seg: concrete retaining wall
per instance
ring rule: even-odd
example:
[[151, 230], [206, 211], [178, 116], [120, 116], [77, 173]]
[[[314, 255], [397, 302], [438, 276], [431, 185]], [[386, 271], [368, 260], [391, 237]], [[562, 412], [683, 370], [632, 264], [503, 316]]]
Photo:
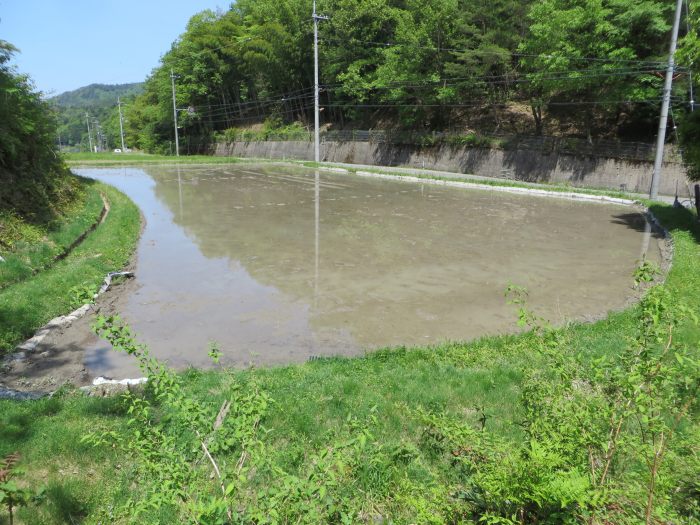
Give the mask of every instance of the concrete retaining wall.
[[[363, 142], [325, 142], [320, 145], [322, 161], [383, 166], [412, 167], [534, 182], [566, 183], [579, 187], [618, 189], [647, 194], [651, 185], [652, 163], [588, 156], [581, 156], [557, 153], [545, 154], [537, 151], [485, 149], [451, 146], [424, 147]], [[215, 155], [257, 158], [313, 160], [313, 143], [306, 141], [271, 141], [267, 142], [247, 142], [219, 143], [215, 149]], [[660, 193], [670, 195], [675, 194], [677, 182], [680, 194], [687, 194], [687, 180], [684, 167], [677, 163], [665, 163], [660, 184]]]

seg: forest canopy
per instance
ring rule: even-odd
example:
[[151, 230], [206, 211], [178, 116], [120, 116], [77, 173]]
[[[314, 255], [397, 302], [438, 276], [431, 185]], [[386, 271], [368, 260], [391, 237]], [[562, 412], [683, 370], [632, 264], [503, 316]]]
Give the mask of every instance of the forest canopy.
[[[339, 128], [433, 130], [559, 134], [586, 137], [604, 136], [632, 140], [650, 140], [655, 133], [674, 5], [658, 0], [494, 0], [488, 3], [472, 0], [319, 0], [316, 10], [330, 18], [320, 23], [319, 44], [322, 121], [328, 126]], [[266, 121], [279, 125], [294, 122], [307, 125], [312, 121], [313, 87], [311, 0], [240, 0], [225, 11], [204, 11], [193, 16], [181, 37], [171, 46], [145, 83], [143, 93], [130, 99], [126, 109], [128, 143], [141, 150], [168, 152], [173, 133], [171, 70], [175, 78], [182, 151], [195, 151], [225, 129], [251, 126]], [[674, 116], [680, 120], [688, 109], [690, 61], [679, 65], [673, 101]], [[692, 26], [683, 23], [683, 35]]]

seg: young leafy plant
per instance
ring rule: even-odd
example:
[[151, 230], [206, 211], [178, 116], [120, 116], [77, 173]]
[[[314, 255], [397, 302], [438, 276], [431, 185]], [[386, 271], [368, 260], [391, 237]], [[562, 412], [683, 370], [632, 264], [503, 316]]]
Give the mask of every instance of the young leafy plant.
[[[230, 397], [219, 408], [197, 401], [185, 393], [178, 375], [153, 357], [146, 347], [137, 343], [129, 330], [118, 317], [99, 317], [94, 330], [111, 343], [114, 348], [136, 358], [141, 370], [147, 377], [150, 397], [141, 397], [130, 392], [124, 396], [127, 404], [129, 433], [125, 435], [111, 430], [91, 433], [84, 437], [83, 441], [97, 445], [111, 444], [122, 449], [138, 459], [137, 468], [141, 485], [140, 498], [129, 499], [122, 512], [133, 517], [142, 515], [154, 508], [169, 508], [191, 523], [230, 523], [233, 519], [233, 508], [230, 498], [235, 489], [237, 478], [243, 474], [250, 452], [256, 441], [260, 422], [269, 402], [267, 395], [255, 390], [244, 392], [234, 383], [230, 390]], [[239, 458], [233, 471], [221, 468], [215, 454], [235, 451]]]
[[15, 478], [25, 472], [17, 466], [21, 455], [17, 452], [8, 455], [0, 461], [0, 505], [6, 508], [9, 516], [9, 524], [13, 525], [14, 521], [14, 512], [18, 507], [25, 506], [31, 503], [40, 501], [44, 490], [35, 492], [27, 488], [23, 488], [16, 484]]

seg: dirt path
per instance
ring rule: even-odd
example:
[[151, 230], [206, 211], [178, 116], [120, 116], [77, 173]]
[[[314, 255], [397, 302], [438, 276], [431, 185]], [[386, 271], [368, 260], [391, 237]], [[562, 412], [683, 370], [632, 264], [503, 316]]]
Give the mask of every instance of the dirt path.
[[79, 387], [92, 384], [93, 377], [85, 366], [85, 348], [94, 343], [95, 337], [91, 328], [98, 314], [111, 315], [119, 312], [121, 302], [138, 286], [132, 278], [114, 283], [104, 294], [98, 297], [96, 304], [92, 305], [88, 313], [67, 326], [53, 329], [32, 352], [16, 352], [0, 364], [0, 388], [25, 392], [50, 393], [67, 384]]

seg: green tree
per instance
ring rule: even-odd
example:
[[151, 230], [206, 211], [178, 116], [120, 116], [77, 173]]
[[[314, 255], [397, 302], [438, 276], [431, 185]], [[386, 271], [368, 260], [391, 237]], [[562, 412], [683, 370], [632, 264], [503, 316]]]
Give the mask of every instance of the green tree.
[[[680, 41], [677, 60], [679, 66], [687, 68], [692, 77], [695, 99], [700, 88], [700, 42], [700, 37], [696, 28], [700, 27], [700, 8], [694, 2], [690, 7], [687, 27], [691, 28]], [[687, 113], [683, 117], [679, 135], [684, 154], [684, 159], [688, 167], [688, 173], [691, 179], [700, 181], [700, 106], [696, 106], [696, 111]]]
[[622, 112], [634, 110], [635, 104], [658, 99], [660, 80], [655, 74], [659, 67], [655, 62], [663, 55], [665, 36], [668, 31], [669, 4], [655, 0], [537, 0], [533, 5], [528, 16], [530, 23], [529, 34], [519, 46], [533, 115], [538, 133], [542, 132], [544, 111], [548, 105], [562, 101], [575, 102], [579, 122], [590, 141], [596, 109], [602, 115], [614, 114], [618, 119]]
[[35, 91], [29, 78], [16, 73], [9, 62], [17, 49], [6, 41], [0, 41], [0, 212], [9, 211], [25, 219], [37, 222], [50, 220], [59, 210], [62, 204], [72, 196], [73, 184], [63, 163], [56, 150], [56, 123], [48, 104], [43, 101], [39, 92]]

